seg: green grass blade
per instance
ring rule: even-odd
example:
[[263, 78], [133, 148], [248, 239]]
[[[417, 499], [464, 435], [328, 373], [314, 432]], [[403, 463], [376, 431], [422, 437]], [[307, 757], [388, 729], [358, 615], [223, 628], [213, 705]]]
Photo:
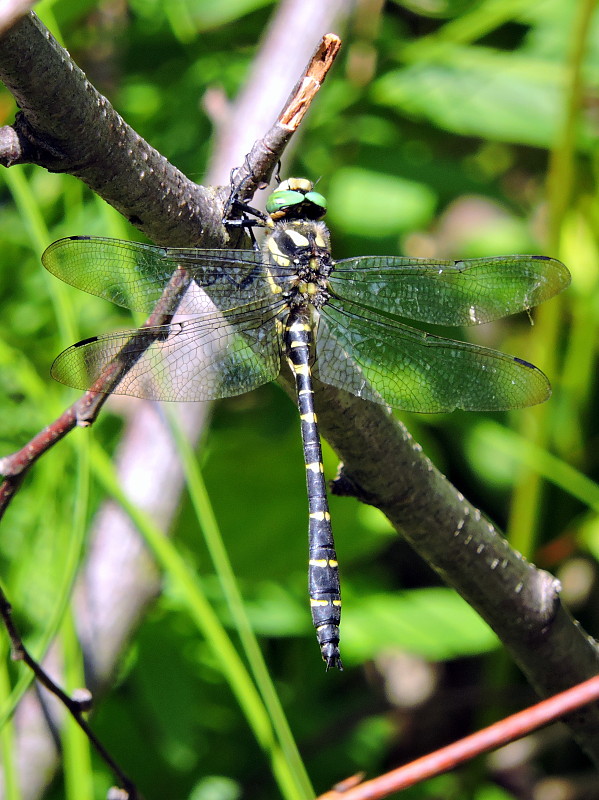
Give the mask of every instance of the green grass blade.
[[269, 757], [273, 774], [283, 796], [288, 800], [306, 800], [307, 796], [276, 737], [269, 715], [251, 678], [224, 628], [204, 594], [199, 577], [189, 568], [170, 540], [154, 525], [150, 517], [129, 501], [122, 490], [110, 459], [98, 445], [93, 446], [92, 464], [94, 473], [101, 484], [121, 505], [146, 541], [162, 569], [169, 577], [180, 592], [190, 616], [212, 649], [259, 745]]
[[[93, 772], [92, 768], [90, 744], [85, 734], [72, 717], [67, 716], [61, 735], [65, 789], [65, 800], [94, 800]], [[68, 693], [74, 689], [85, 686], [83, 660], [71, 614], [64, 617], [61, 633], [62, 652], [64, 661], [64, 683]]]
[[215, 569], [257, 687], [270, 717], [273, 727], [286, 759], [306, 797], [312, 797], [314, 792], [265, 662], [244, 607], [243, 601], [198, 464], [197, 459], [188, 441], [183, 434], [173, 413], [167, 413], [168, 418], [182, 462], [191, 501]]
[[[4, 171], [3, 176], [28, 230], [32, 243], [32, 251], [39, 257], [50, 242], [50, 236], [41, 211], [32, 191], [31, 186], [25, 175], [24, 167], [16, 166]], [[61, 337], [64, 342], [70, 342], [77, 338], [73, 318], [67, 296], [67, 288], [47, 275], [50, 296], [54, 307], [55, 315], [59, 328]]]
[[[0, 762], [2, 766], [4, 800], [23, 800], [19, 785], [17, 763], [14, 739], [14, 727], [10, 718], [0, 729]], [[1, 657], [0, 662], [0, 698], [7, 698], [10, 693], [10, 686], [6, 658], [8, 647], [4, 643], [0, 648]]]
[[477, 425], [468, 444], [474, 462], [476, 452], [479, 448], [489, 453], [497, 452], [514, 461], [514, 467], [524, 466], [529, 470], [551, 482], [596, 511], [599, 511], [599, 485], [572, 466], [515, 432], [499, 424], [487, 420]]

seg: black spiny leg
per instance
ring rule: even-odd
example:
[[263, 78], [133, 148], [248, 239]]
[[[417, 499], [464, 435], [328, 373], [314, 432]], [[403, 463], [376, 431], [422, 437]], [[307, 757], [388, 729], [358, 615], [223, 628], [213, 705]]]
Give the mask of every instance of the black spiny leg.
[[295, 379], [298, 404], [300, 414], [308, 493], [309, 513], [309, 588], [312, 617], [322, 655], [328, 669], [334, 667], [343, 669], [338, 646], [341, 605], [338, 566], [331, 525], [322, 460], [321, 446], [314, 409], [312, 381], [309, 363], [309, 358], [312, 335], [309, 313], [301, 308], [289, 313], [285, 333], [287, 359]]
[[[238, 200], [234, 199], [228, 202], [227, 209], [223, 218], [223, 224], [231, 228], [243, 228], [247, 229], [254, 250], [260, 252], [260, 247], [257, 242], [253, 229], [256, 227], [265, 227], [267, 218], [262, 212]], [[228, 213], [241, 213], [241, 217], [230, 219]]]

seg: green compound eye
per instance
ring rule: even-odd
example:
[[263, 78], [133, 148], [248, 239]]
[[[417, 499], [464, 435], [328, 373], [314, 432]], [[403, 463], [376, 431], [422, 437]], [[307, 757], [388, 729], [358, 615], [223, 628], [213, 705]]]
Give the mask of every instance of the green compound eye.
[[319, 193], [314, 191], [309, 191], [311, 192], [306, 193], [305, 198], [308, 201], [318, 206], [324, 210], [328, 209], [327, 208], [327, 201], [325, 197]]
[[267, 212], [271, 214], [289, 206], [298, 205], [305, 201], [305, 195], [301, 192], [289, 190], [274, 191], [268, 199], [266, 206]]

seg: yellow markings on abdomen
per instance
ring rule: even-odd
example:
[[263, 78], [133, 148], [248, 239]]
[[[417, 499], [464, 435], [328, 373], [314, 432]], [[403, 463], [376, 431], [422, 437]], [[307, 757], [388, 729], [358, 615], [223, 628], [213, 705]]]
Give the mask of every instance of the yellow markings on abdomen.
[[309, 559], [309, 565], [324, 568], [329, 567], [334, 568], [338, 568], [338, 562], [333, 559]]
[[300, 415], [300, 419], [305, 422], [308, 423], [313, 424], [317, 422], [317, 416], [316, 414], [312, 412], [308, 412], [308, 413]]
[[317, 511], [309, 514], [310, 519], [316, 519], [322, 521], [326, 520], [330, 520], [330, 513], [327, 511]]
[[287, 327], [287, 331], [309, 331], [311, 328], [311, 326], [305, 323], [296, 320], [292, 325]]
[[[341, 607], [342, 604], [340, 599], [337, 599], [330, 602], [327, 600], [321, 599], [317, 599], [310, 597], [310, 607], [324, 607], [330, 605], [337, 607]], [[324, 627], [323, 625], [319, 627]], [[319, 630], [319, 628], [316, 629]]]
[[324, 472], [323, 464], [320, 462], [313, 462], [311, 463], [307, 463], [305, 466], [306, 469], [315, 473], [320, 473]]
[[292, 364], [292, 368], [295, 373], [298, 374], [305, 375], [309, 375], [310, 373], [310, 369], [308, 365], [296, 365]]
[[330, 623], [327, 623], [320, 625], [315, 628], [316, 631], [319, 632], [326, 630], [330, 627]]

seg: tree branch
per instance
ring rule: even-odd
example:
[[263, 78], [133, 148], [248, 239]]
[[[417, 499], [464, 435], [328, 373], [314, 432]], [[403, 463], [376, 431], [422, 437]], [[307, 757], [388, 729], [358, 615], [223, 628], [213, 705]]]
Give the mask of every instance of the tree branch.
[[[538, 693], [545, 698], [596, 675], [599, 665], [599, 651], [596, 643], [569, 614], [559, 599], [559, 583], [554, 577], [530, 564], [510, 547], [499, 531], [436, 469], [403, 425], [382, 408], [322, 385], [316, 396], [318, 416], [328, 440], [343, 461], [341, 484], [340, 494], [351, 493], [382, 510], [398, 531], [447, 583], [454, 587], [480, 614], [497, 634]], [[571, 727], [577, 740], [590, 757], [599, 763], [599, 707], [592, 706], [570, 716], [566, 721]]]
[[205, 246], [222, 246], [227, 237], [221, 222], [222, 193], [196, 185], [186, 177], [125, 123], [106, 98], [91, 85], [85, 75], [32, 11], [5, 33], [0, 40], [0, 78], [14, 96], [21, 110], [13, 125], [0, 129], [0, 164], [34, 163], [54, 172], [67, 172], [79, 178], [156, 243], [193, 246], [202, 241]]
[[[598, 660], [595, 644], [583, 633], [560, 604], [555, 580], [511, 551], [503, 538], [428, 461], [403, 427], [379, 407], [328, 387], [320, 387], [316, 398], [323, 432], [344, 461], [345, 484], [338, 484], [381, 508], [412, 545], [476, 608], [502, 638], [537, 690], [546, 696], [595, 674]], [[195, 245], [203, 234], [203, 245], [219, 243], [224, 235], [219, 214], [207, 208], [223, 195], [206, 189], [200, 191], [131, 130], [89, 83], [31, 15], [13, 28], [0, 43], [0, 76], [13, 90], [23, 110], [18, 124], [0, 132], [0, 144], [5, 164], [34, 160], [58, 171], [69, 171], [81, 178], [157, 242], [174, 245]], [[577, 738], [590, 755], [599, 761], [599, 711], [589, 709], [568, 719]], [[61, 104], [65, 82], [67, 112]]]

